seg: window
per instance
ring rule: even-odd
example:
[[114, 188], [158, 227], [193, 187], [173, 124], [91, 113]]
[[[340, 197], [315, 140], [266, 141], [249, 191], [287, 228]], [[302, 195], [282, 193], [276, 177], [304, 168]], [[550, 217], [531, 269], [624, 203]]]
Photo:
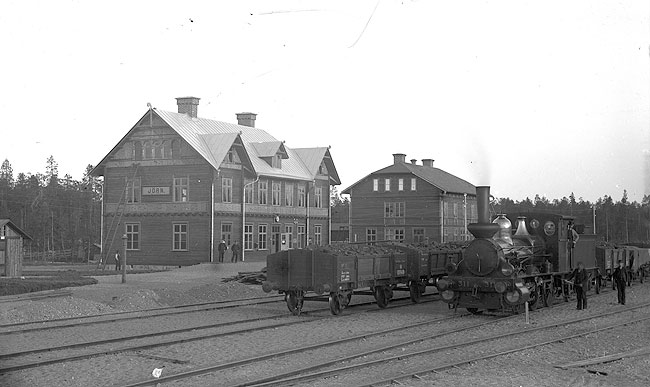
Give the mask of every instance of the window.
[[385, 239], [388, 240], [393, 240], [403, 242], [404, 240], [404, 228], [386, 228], [385, 231]]
[[447, 220], [449, 217], [449, 203], [445, 202], [443, 204], [443, 218], [446, 224], [447, 222], [448, 224]]
[[262, 205], [266, 205], [267, 203], [268, 183], [266, 180], [260, 180], [258, 184], [258, 204]]
[[373, 242], [377, 240], [377, 229], [373, 228], [370, 228], [366, 229], [366, 241], [369, 242]]
[[225, 162], [228, 163], [232, 164], [236, 164], [240, 163], [240, 160], [235, 150], [231, 148], [228, 152], [225, 159]]
[[272, 159], [271, 164], [272, 162], [271, 166], [274, 168], [281, 168], [282, 166], [282, 158], [281, 154], [276, 154]]
[[173, 251], [188, 251], [188, 223], [173, 223]]
[[321, 208], [322, 206], [322, 187], [315, 187], [314, 203], [314, 207], [317, 208]]
[[293, 184], [286, 184], [285, 187], [285, 206], [291, 206], [291, 208], [294, 204], [293, 195]]
[[453, 203], [453, 208], [454, 224], [459, 224], [458, 213], [458, 203]]
[[391, 179], [390, 178], [386, 178], [385, 181], [385, 191], [390, 191], [390, 183]]
[[288, 224], [286, 225], [285, 226], [285, 233], [288, 234], [288, 239], [287, 244], [288, 242], [288, 248], [292, 249], [293, 247], [293, 225]]
[[231, 222], [222, 222], [221, 225], [221, 240], [225, 241], [226, 245], [229, 246], [232, 244], [232, 237], [233, 223]]
[[280, 206], [281, 204], [281, 183], [279, 182], [272, 182], [272, 205], [276, 206]]
[[399, 178], [398, 181], [398, 191], [403, 191], [404, 189], [404, 180], [403, 178]]
[[398, 217], [400, 218], [405, 216], [405, 202], [384, 202], [385, 208], [384, 218], [391, 218]]
[[379, 179], [373, 179], [373, 191], [375, 191], [375, 192], [379, 190]]
[[297, 248], [301, 248], [305, 247], [305, 225], [298, 225], [297, 228]]
[[127, 245], [126, 250], [140, 250], [140, 243], [139, 245], [140, 240], [139, 236], [140, 232], [140, 223], [126, 223], [125, 226], [126, 227]]
[[411, 178], [411, 191], [416, 191], [416, 180], [417, 182], [416, 178]]
[[222, 180], [222, 202], [225, 203], [232, 203], [233, 183], [232, 178], [228, 177], [223, 177]]
[[244, 249], [247, 250], [253, 250], [253, 225], [251, 224], [245, 224], [244, 229]]
[[141, 177], [137, 177], [131, 180], [127, 180], [126, 187], [126, 199], [127, 203], [137, 203], [141, 202]]
[[413, 231], [413, 239], [414, 243], [421, 243], [425, 241], [425, 229], [423, 228], [414, 228]]
[[322, 242], [322, 226], [320, 225], [314, 225], [314, 243], [316, 246], [320, 246]]
[[298, 185], [298, 207], [305, 207], [305, 186], [303, 185]]
[[258, 249], [261, 250], [266, 250], [267, 248], [267, 230], [268, 226], [265, 224], [259, 224], [258, 227]]
[[189, 178], [187, 177], [182, 177], [176, 178], [176, 176], [173, 180], [173, 186], [174, 190], [173, 201], [176, 202], [188, 202]]
[[247, 204], [252, 204], [253, 202], [253, 182], [250, 180], [245, 180], [244, 198], [244, 202]]

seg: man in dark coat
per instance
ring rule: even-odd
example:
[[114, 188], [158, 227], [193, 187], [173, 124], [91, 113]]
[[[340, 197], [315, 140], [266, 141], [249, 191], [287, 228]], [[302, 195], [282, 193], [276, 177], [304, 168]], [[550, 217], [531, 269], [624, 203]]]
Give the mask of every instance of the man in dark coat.
[[218, 246], [219, 260], [219, 261], [221, 264], [224, 260], [225, 251], [228, 249], [226, 244], [225, 241], [226, 240], [222, 240]]
[[624, 305], [625, 305], [625, 288], [627, 280], [627, 271], [622, 261], [620, 259], [618, 262], [618, 267], [614, 271], [613, 275], [613, 279], [616, 284], [618, 292], [618, 303]]
[[237, 262], [239, 258], [240, 247], [237, 242], [236, 240], [232, 245], [231, 247], [232, 253], [231, 262]]
[[586, 293], [588, 286], [589, 276], [582, 262], [578, 262], [578, 266], [572, 273], [569, 278], [574, 280], [574, 288], [576, 293], [577, 301], [577, 309], [579, 310], [587, 308], [587, 300]]

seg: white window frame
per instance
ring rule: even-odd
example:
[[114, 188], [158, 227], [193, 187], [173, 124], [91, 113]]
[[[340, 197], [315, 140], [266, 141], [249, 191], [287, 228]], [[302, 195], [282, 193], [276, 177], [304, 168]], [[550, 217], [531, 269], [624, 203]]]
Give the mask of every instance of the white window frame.
[[222, 202], [225, 203], [232, 203], [233, 193], [233, 179], [230, 177], [222, 177]]
[[258, 224], [258, 250], [267, 250], [268, 248], [268, 225], [266, 224]]
[[403, 191], [404, 189], [404, 180], [403, 178], [399, 178], [398, 181], [398, 191]]
[[291, 207], [294, 206], [294, 199], [293, 184], [285, 184], [285, 206]]
[[189, 226], [188, 222], [172, 222], [172, 251], [189, 251]]
[[141, 230], [141, 226], [140, 222], [129, 222], [125, 224], [125, 234], [127, 237], [126, 245], [126, 250], [131, 251], [135, 251], [140, 250], [140, 244], [141, 240], [140, 236]]
[[272, 205], [275, 206], [280, 206], [281, 204], [281, 183], [279, 182], [272, 182]]
[[412, 191], [416, 191], [417, 179], [415, 178], [411, 178], [411, 186], [410, 190]]
[[322, 187], [315, 187], [314, 198], [314, 207], [317, 208], [321, 208], [322, 206]]
[[379, 191], [379, 180], [380, 179], [376, 178], [374, 179], [373, 180], [373, 191], [375, 192]]
[[315, 224], [314, 227], [314, 243], [316, 246], [320, 246], [322, 243], [322, 225], [318, 224]]
[[252, 251], [253, 249], [254, 244], [253, 239], [253, 224], [251, 223], [246, 223], [244, 226], [244, 240], [243, 242], [244, 250], [248, 251]]
[[173, 202], [189, 202], [189, 179], [188, 175], [183, 177], [173, 177]]
[[390, 178], [385, 178], [384, 180], [385, 186], [384, 192], [389, 192], [391, 188], [390, 186], [391, 180]]
[[258, 183], [258, 204], [261, 205], [267, 205], [268, 203], [268, 181], [266, 180], [260, 180]]

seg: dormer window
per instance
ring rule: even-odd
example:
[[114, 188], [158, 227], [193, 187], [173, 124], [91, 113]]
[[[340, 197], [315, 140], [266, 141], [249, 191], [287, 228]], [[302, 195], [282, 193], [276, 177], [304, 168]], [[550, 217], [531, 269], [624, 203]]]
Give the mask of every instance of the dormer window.
[[326, 166], [324, 162], [322, 163], [321, 163], [318, 170], [318, 174], [323, 175], [327, 175], [328, 173], [327, 167]]
[[240, 159], [237, 152], [232, 148], [228, 151], [224, 161], [226, 163], [233, 164], [237, 164], [241, 163]]
[[272, 164], [270, 165], [274, 168], [281, 168], [282, 166], [282, 158], [281, 154], [277, 153], [279, 154], [275, 154], [272, 159]]

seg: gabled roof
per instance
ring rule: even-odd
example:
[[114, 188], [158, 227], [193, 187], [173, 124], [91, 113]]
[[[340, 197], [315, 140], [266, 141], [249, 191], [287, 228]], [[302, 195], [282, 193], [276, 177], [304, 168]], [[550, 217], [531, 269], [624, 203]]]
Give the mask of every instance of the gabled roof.
[[255, 149], [260, 157], [270, 157], [275, 156], [278, 152], [282, 154], [286, 155], [286, 150], [283, 144], [283, 142], [279, 141], [273, 141], [269, 142], [262, 142], [250, 143]]
[[370, 176], [376, 175], [395, 174], [411, 174], [420, 178], [435, 187], [447, 193], [455, 193], [476, 195], [476, 189], [474, 185], [460, 178], [438, 168], [427, 166], [404, 163], [397, 163], [374, 172], [353, 184], [341, 192], [347, 195], [358, 184]]
[[340, 179], [333, 162], [329, 151], [329, 147], [317, 147], [315, 148], [300, 148], [294, 149], [295, 153], [302, 159], [307, 169], [312, 175], [316, 175], [322, 162], [325, 162], [326, 167], [334, 184], [340, 184]]
[[32, 240], [31, 236], [30, 236], [11, 221], [12, 220], [6, 219], [0, 219], [0, 228], [2, 228], [7, 225], [11, 228], [17, 233], [21, 235], [23, 238], [27, 239]]
[[[233, 144], [241, 142], [245, 150], [245, 157], [252, 167], [256, 175], [308, 181], [314, 179], [318, 170], [317, 168], [313, 174], [302, 159], [300, 154], [296, 153], [265, 131], [261, 129], [202, 118], [191, 117], [186, 114], [154, 109], [150, 109], [141, 119], [148, 114], [156, 115], [166, 123], [177, 133], [209, 163], [215, 168], [219, 168], [227, 153]], [[275, 155], [278, 151], [290, 156], [282, 161], [282, 168], [274, 168], [261, 158]], [[136, 125], [120, 141], [102, 160], [90, 173], [97, 175], [103, 175], [103, 165], [108, 158], [136, 127]], [[337, 174], [334, 184], [340, 184]], [[327, 169], [336, 173], [332, 162], [332, 167]]]

